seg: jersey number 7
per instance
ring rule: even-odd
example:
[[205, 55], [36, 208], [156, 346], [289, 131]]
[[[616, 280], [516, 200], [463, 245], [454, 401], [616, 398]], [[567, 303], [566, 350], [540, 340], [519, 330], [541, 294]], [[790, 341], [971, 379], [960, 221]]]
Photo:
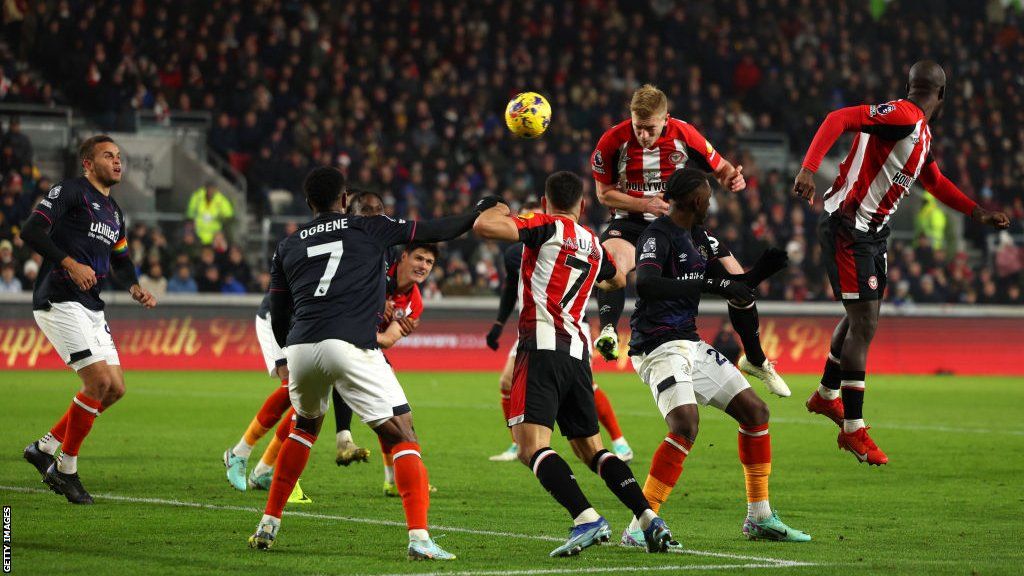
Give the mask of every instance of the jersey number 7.
[[563, 308], [573, 301], [573, 300], [582, 287], [590, 273], [592, 266], [588, 261], [577, 258], [571, 254], [567, 254], [565, 260], [565, 264], [570, 267], [581, 271], [581, 273], [560, 302], [560, 304]]
[[307, 247], [307, 258], [329, 254], [330, 256], [324, 273], [314, 293], [314, 297], [321, 297], [327, 294], [331, 283], [337, 273], [344, 250], [343, 247], [343, 241], [339, 240], [333, 242]]

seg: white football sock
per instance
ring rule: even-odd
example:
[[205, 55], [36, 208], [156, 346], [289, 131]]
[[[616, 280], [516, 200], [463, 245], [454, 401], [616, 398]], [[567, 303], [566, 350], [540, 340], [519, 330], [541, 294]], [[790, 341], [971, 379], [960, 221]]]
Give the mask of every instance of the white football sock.
[[245, 458], [249, 457], [253, 449], [253, 445], [248, 444], [243, 438], [231, 451], [233, 455]]
[[612, 440], [612, 444], [613, 446], [628, 445], [627, 441], [625, 440], [624, 436], [620, 436], [619, 438], [615, 439]]
[[841, 396], [841, 392], [838, 388], [834, 390], [820, 384], [818, 388], [817, 392], [820, 396], [826, 400], [835, 400]]
[[588, 508], [580, 513], [574, 520], [574, 525], [579, 525], [587, 523], [594, 522], [600, 519], [600, 515], [592, 508]]
[[65, 474], [73, 474], [77, 472], [77, 456], [71, 456], [66, 454], [62, 454], [57, 463], [57, 470]]
[[38, 441], [37, 445], [40, 450], [52, 456], [55, 454], [61, 443], [54, 438], [52, 434], [48, 432], [42, 437]]
[[395, 474], [393, 466], [384, 466], [384, 478], [385, 482], [391, 484], [395, 484]]
[[863, 419], [859, 419], [851, 420], [844, 419], [843, 424], [843, 431], [846, 433], [851, 433], [855, 432], [859, 429], [865, 427], [865, 423]]
[[414, 540], [425, 541], [430, 539], [429, 534], [427, 530], [423, 529], [410, 529], [408, 532], [410, 540]]
[[343, 430], [336, 433], [336, 441], [339, 446], [344, 443], [352, 442], [353, 440], [352, 435], [350, 430]]
[[253, 470], [252, 474], [257, 477], [273, 471], [275, 467], [265, 464], [261, 459]]
[[633, 517], [628, 527], [628, 531], [633, 532], [638, 530], [642, 530], [641, 522], [637, 517]]
[[657, 518], [657, 514], [651, 509], [647, 509], [641, 516], [638, 520], [639, 527], [644, 530], [648, 528], [653, 519]]
[[259, 528], [268, 525], [273, 527], [272, 534], [276, 536], [277, 529], [279, 529], [280, 525], [280, 519], [266, 514], [264, 514], [260, 522]]
[[749, 502], [747, 506], [747, 516], [756, 521], [761, 521], [770, 517], [772, 513], [768, 499], [754, 502]]

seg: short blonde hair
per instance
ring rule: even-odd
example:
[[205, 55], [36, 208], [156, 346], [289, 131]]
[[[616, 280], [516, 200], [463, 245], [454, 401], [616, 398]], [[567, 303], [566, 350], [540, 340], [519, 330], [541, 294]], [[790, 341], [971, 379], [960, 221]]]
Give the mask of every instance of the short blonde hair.
[[636, 114], [639, 118], [649, 118], [661, 113], [667, 113], [668, 107], [668, 101], [665, 93], [652, 84], [645, 84], [636, 90], [633, 95], [631, 100], [630, 107], [631, 112]]

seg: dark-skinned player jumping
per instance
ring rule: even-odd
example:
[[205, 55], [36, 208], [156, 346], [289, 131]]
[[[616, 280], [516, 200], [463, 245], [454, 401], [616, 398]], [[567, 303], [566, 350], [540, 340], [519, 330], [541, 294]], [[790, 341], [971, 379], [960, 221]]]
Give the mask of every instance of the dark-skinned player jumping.
[[881, 300], [886, 288], [888, 223], [900, 200], [909, 195], [916, 180], [938, 200], [978, 222], [999, 229], [1009, 228], [1009, 219], [1004, 213], [985, 210], [967, 197], [941, 173], [931, 153], [932, 133], [928, 123], [939, 114], [944, 102], [946, 77], [941, 65], [927, 59], [914, 64], [910, 71], [906, 98], [880, 104], [848, 107], [831, 112], [817, 131], [794, 182], [794, 194], [813, 204], [815, 193], [814, 175], [823, 157], [843, 132], [855, 132], [851, 150], [839, 167], [839, 173], [832, 187], [824, 194], [825, 214], [819, 223], [819, 239], [835, 298], [843, 303], [846, 313], [834, 331], [820, 386], [806, 402], [808, 410], [829, 417], [842, 427], [838, 436], [838, 446], [853, 453], [859, 461], [875, 465], [887, 464], [888, 458], [869, 436], [862, 416], [868, 351], [878, 324]]

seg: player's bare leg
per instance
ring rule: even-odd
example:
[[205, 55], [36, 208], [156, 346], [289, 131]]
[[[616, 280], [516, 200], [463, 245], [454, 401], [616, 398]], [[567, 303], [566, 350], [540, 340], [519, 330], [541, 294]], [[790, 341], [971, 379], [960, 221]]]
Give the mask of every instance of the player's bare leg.
[[849, 321], [845, 315], [837, 325], [832, 335], [829, 351], [825, 364], [819, 386], [806, 401], [805, 406], [809, 412], [820, 414], [832, 419], [841, 429], [843, 425], [844, 411], [840, 390], [841, 382], [841, 376], [840, 363], [841, 351], [849, 329]]
[[[595, 343], [595, 348], [604, 359], [609, 361], [617, 359], [619, 355], [619, 347], [617, 327], [625, 306], [625, 289], [610, 291], [598, 291], [599, 316], [601, 331]], [[601, 243], [605, 249], [609, 253], [617, 268], [627, 274], [635, 268], [635, 246], [622, 238], [610, 238]]]
[[607, 432], [612, 441], [612, 450], [616, 456], [628, 464], [633, 459], [634, 454], [625, 437], [618, 423], [616, 415], [609, 399], [603, 390], [602, 391], [594, 381], [593, 386], [594, 396], [598, 419], [601, 425]]
[[880, 309], [880, 299], [866, 301], [843, 301], [849, 326], [844, 340], [840, 359], [841, 381], [841, 391], [844, 409], [843, 429], [838, 436], [839, 447], [853, 453], [860, 462], [867, 462], [873, 465], [882, 465], [888, 463], [888, 458], [877, 446], [868, 434], [863, 417], [863, 407], [865, 384], [867, 354], [877, 328]]
[[[699, 428], [699, 415], [696, 404], [684, 404], [671, 409], [664, 418], [669, 432], [654, 453], [647, 478], [643, 487], [643, 493], [650, 507], [656, 515], [660, 512], [660, 508], [667, 500], [675, 486], [683, 470], [683, 464], [690, 451], [697, 436]], [[629, 546], [644, 546], [640, 536], [642, 526], [640, 519], [634, 516], [622, 535], [622, 544]], [[680, 547], [679, 543], [671, 543], [670, 547]]]
[[[743, 343], [744, 355], [737, 361], [737, 367], [742, 371], [761, 380], [766, 386], [770, 392], [781, 397], [787, 397], [791, 395], [789, 387], [775, 369], [774, 362], [768, 359], [762, 348], [759, 331], [759, 318], [756, 302], [743, 306], [728, 302], [728, 311], [731, 324]], [[743, 267], [734, 256], [730, 255], [719, 259], [722, 266], [729, 274], [744, 274]]]
[[323, 415], [312, 419], [296, 414], [296, 420], [280, 451], [270, 487], [265, 511], [255, 534], [249, 538], [249, 546], [258, 549], [269, 549], [275, 541], [283, 511], [308, 461], [310, 451], [319, 433], [323, 420]]
[[[331, 392], [336, 428], [336, 466], [347, 466], [354, 462], [367, 462], [370, 452], [367, 448], [360, 447], [354, 442], [351, 431], [353, 411], [342, 398], [336, 389]], [[385, 461], [385, 469], [389, 466], [386, 455], [384, 455]]]
[[281, 385], [271, 392], [235, 446], [226, 450], [223, 455], [223, 463], [225, 467], [227, 480], [237, 490], [244, 491], [257, 485], [255, 478], [265, 476], [263, 489], [268, 489], [273, 463], [277, 457], [269, 461], [269, 465], [257, 466], [247, 480], [246, 474], [247, 462], [256, 443], [272, 428], [279, 422], [282, 416], [291, 406], [288, 389], [289, 372], [286, 364], [275, 367], [275, 376], [280, 379]]
[[[504, 417], [507, 423], [510, 414], [511, 398], [512, 378], [515, 361], [515, 354], [510, 354], [507, 359], [504, 367], [499, 379], [501, 403]], [[512, 444], [502, 452], [489, 457], [489, 461], [504, 462], [515, 461], [518, 456], [518, 446], [513, 438]]]
[[769, 479], [771, 471], [771, 442], [769, 432], [769, 409], [762, 399], [751, 389], [747, 388], [732, 398], [725, 411], [739, 423], [738, 440], [739, 457], [744, 471], [747, 502], [747, 512], [742, 529], [745, 536], [753, 541], [759, 539], [794, 542], [807, 542], [812, 538], [804, 532], [789, 527], [781, 521], [769, 504]]
[[[522, 422], [512, 426], [513, 435], [519, 447], [519, 461], [532, 470], [542, 485], [568, 512], [573, 521], [573, 526], [568, 541], [551, 552], [550, 556], [570, 556], [578, 554], [585, 548], [610, 539], [610, 529], [606, 520], [597, 513], [581, 490], [571, 469], [562, 457], [550, 447], [551, 429], [538, 424]], [[578, 450], [574, 443], [574, 451]], [[600, 444], [600, 438], [595, 441]]]
[[[81, 484], [77, 470], [77, 460], [80, 447], [90, 431], [97, 416], [120, 399], [125, 393], [124, 374], [119, 365], [111, 365], [104, 361], [99, 361], [77, 370], [83, 385], [67, 411], [55, 427], [65, 426], [62, 436], [56, 436], [53, 429], [48, 436], [52, 437], [52, 442], [38, 442], [26, 449], [24, 457], [38, 467], [42, 460], [37, 456], [57, 447], [54, 442], [58, 442], [62, 452], [59, 459], [50, 463], [43, 476], [43, 480], [54, 492], [64, 495], [70, 503], [91, 504], [93, 499]], [[29, 454], [33, 445], [38, 453]], [[48, 455], [53, 459], [53, 452]]]
[[389, 447], [394, 464], [395, 484], [401, 497], [406, 518], [409, 537], [408, 555], [410, 559], [419, 560], [435, 559], [440, 560], [456, 559], [454, 555], [446, 551], [433, 542], [427, 529], [427, 513], [429, 508], [430, 490], [427, 470], [423, 462], [420, 448], [414, 429], [411, 413], [405, 413], [380, 422], [370, 422], [371, 426], [380, 438], [382, 447]]

